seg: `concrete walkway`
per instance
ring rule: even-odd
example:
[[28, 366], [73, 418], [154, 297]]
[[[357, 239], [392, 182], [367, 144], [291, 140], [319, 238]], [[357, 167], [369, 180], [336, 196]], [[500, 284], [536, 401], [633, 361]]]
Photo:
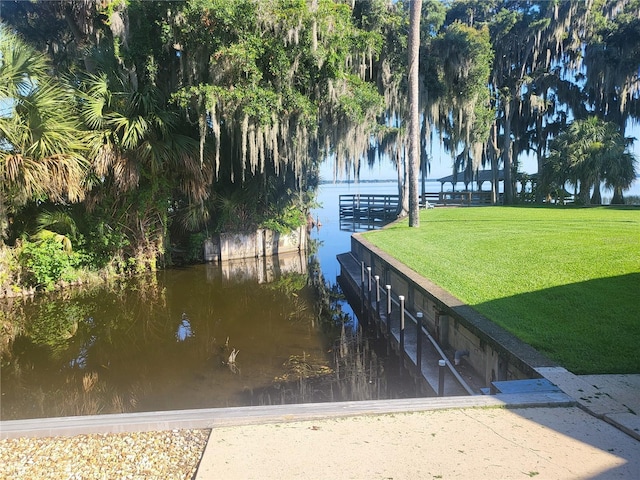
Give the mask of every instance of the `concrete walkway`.
[[[640, 374], [630, 375], [593, 375], [577, 376], [560, 367], [547, 367], [537, 369], [539, 373], [556, 385], [564, 392], [573, 398], [581, 408], [592, 415], [609, 423], [640, 441]], [[640, 480], [640, 470], [638, 476]]]
[[391, 479], [441, 478], [490, 479], [640, 479], [640, 430], [637, 425], [640, 408], [640, 375], [623, 375], [578, 377], [559, 367], [543, 372], [566, 393], [458, 397], [414, 400], [415, 409], [386, 411], [382, 401], [377, 411], [336, 414], [303, 421], [293, 416], [261, 424], [226, 426], [213, 428], [196, 476], [198, 480], [223, 479]]

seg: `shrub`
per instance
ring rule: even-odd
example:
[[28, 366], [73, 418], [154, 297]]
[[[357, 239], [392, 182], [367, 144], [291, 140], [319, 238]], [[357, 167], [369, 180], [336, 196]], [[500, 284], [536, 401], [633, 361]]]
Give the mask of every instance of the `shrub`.
[[625, 204], [630, 205], [640, 205], [640, 196], [636, 195], [625, 196]]
[[20, 283], [20, 265], [15, 250], [6, 246], [0, 246], [0, 292], [13, 288]]
[[190, 234], [187, 250], [185, 257], [185, 261], [188, 263], [195, 263], [204, 261], [204, 257], [203, 248], [204, 242], [207, 237], [206, 233], [202, 232]]
[[48, 238], [38, 242], [33, 242], [25, 241], [22, 245], [19, 255], [19, 260], [23, 270], [23, 276], [24, 284], [28, 286], [33, 286], [47, 290], [52, 290], [56, 282], [61, 279], [69, 279], [73, 277], [73, 271], [78, 263], [78, 257], [73, 253], [65, 251], [64, 246], [60, 242], [53, 238]]
[[300, 227], [305, 224], [305, 218], [302, 212], [297, 208], [293, 206], [289, 206], [280, 213], [262, 222], [260, 226], [280, 233], [287, 233]]

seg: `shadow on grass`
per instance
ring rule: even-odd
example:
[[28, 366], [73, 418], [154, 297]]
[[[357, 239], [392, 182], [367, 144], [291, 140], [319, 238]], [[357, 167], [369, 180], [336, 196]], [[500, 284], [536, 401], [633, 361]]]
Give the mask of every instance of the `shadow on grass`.
[[512, 296], [472, 305], [474, 309], [575, 374], [640, 373], [640, 272], [570, 284]]
[[[637, 388], [640, 369], [640, 272], [554, 287], [473, 305], [474, 309], [515, 335], [540, 352], [576, 374], [597, 374], [630, 373], [635, 375], [605, 375], [598, 381], [598, 374], [582, 378], [597, 389], [602, 388], [603, 394], [628, 407], [638, 405], [640, 394]], [[534, 434], [523, 444], [532, 449], [560, 451], [567, 447], [578, 455], [587, 456], [594, 462], [590, 464], [567, 458], [567, 477], [600, 480], [615, 478], [636, 479], [640, 462], [637, 455], [637, 441], [603, 420], [575, 407], [546, 410], [538, 408], [517, 409], [517, 415], [540, 426], [550, 433], [539, 445], [540, 438]], [[606, 376], [626, 390], [623, 396], [600, 383]], [[539, 473], [532, 469], [528, 474], [533, 477]], [[638, 424], [631, 420], [627, 426]]]

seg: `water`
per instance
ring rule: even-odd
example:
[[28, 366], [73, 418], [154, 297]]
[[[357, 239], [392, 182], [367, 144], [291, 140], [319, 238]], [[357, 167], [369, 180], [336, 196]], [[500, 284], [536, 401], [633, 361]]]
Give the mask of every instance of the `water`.
[[350, 232], [341, 230], [338, 215], [338, 195], [342, 193], [394, 193], [395, 185], [323, 185], [318, 196], [323, 206], [312, 213], [323, 224], [310, 234], [317, 247], [310, 259], [297, 255], [219, 265], [207, 264], [163, 271], [158, 274], [112, 285], [76, 288], [28, 299], [13, 299], [0, 302], [0, 350], [2, 354], [0, 418], [7, 419], [302, 402], [408, 397], [417, 394], [415, 386], [397, 378], [396, 360], [386, 356], [386, 347], [364, 333], [347, 303], [312, 289], [309, 279], [322, 278], [334, 290], [339, 269], [336, 255], [350, 250]]
[[321, 222], [321, 226], [312, 230], [311, 235], [312, 240], [317, 240], [321, 245], [318, 252], [319, 262], [326, 279], [335, 279], [339, 274], [339, 266], [336, 256], [350, 250], [350, 237], [353, 232], [346, 229], [341, 229], [340, 219], [338, 218], [339, 206], [339, 195], [350, 194], [398, 194], [397, 182], [364, 182], [359, 184], [349, 183], [323, 184], [319, 187], [318, 202], [321, 207], [312, 211], [313, 217]]
[[[152, 277], [128, 282], [115, 289], [96, 287], [66, 295], [52, 295], [45, 301], [36, 299], [20, 306], [14, 313], [25, 319], [24, 331], [15, 339], [11, 352], [4, 356], [2, 367], [2, 419], [13, 418], [228, 406], [251, 403], [251, 391], [270, 385], [275, 378], [287, 374], [287, 363], [291, 358], [304, 357], [310, 363], [327, 364], [326, 343], [318, 332], [310, 298], [304, 298], [307, 274], [289, 274], [269, 283], [227, 281], [215, 265], [198, 265], [182, 270], [169, 270]], [[235, 350], [235, 362], [229, 360]]]

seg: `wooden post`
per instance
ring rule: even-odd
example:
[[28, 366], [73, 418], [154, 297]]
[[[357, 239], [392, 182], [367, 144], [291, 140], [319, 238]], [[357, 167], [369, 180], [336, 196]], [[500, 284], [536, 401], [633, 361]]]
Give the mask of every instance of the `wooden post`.
[[438, 392], [438, 396], [440, 397], [444, 396], [444, 388], [445, 376], [446, 362], [444, 359], [440, 359], [442, 360], [439, 360], [439, 373]]
[[391, 285], [385, 285], [385, 286], [387, 293], [387, 316], [386, 320], [387, 324], [387, 334], [390, 335], [391, 331], [391, 313], [392, 309], [391, 292]]
[[400, 338], [399, 343], [400, 341], [401, 369], [404, 362], [404, 352], [405, 354], [404, 345], [404, 334], [405, 322], [404, 301], [405, 299], [403, 295], [401, 295], [398, 297], [400, 304]]
[[380, 293], [379, 282], [380, 278], [378, 274], [374, 276], [376, 288], [376, 314], [379, 315], [380, 311]]
[[361, 261], [361, 312], [365, 313], [364, 312], [365, 296], [365, 265], [364, 261]]
[[417, 331], [417, 335], [416, 339], [417, 345], [417, 353], [416, 364], [419, 377], [422, 376], [421, 368], [422, 356], [422, 327], [423, 313], [418, 311], [416, 315]]
[[372, 274], [371, 276], [372, 269], [369, 265], [368, 267], [366, 267], [367, 271], [368, 281], [368, 309], [370, 310], [372, 298]]

